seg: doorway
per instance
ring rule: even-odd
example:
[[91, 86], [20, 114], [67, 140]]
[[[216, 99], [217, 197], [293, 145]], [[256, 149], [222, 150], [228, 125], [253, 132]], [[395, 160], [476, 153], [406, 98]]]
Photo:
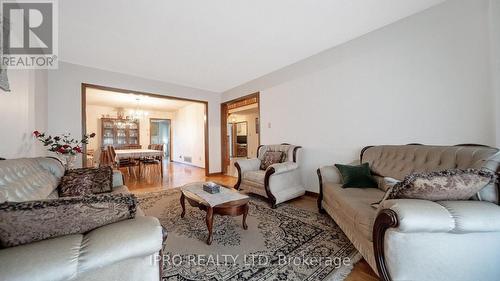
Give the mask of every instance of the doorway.
[[260, 144], [260, 117], [259, 92], [221, 104], [221, 141], [222, 165], [221, 169], [223, 174], [231, 176], [236, 176], [236, 171], [234, 167], [234, 163], [237, 159], [246, 158], [255, 158], [257, 155], [257, 151]]
[[171, 154], [172, 141], [171, 130], [171, 120], [169, 119], [150, 118], [150, 144], [159, 144], [163, 145], [164, 149], [164, 159], [168, 159], [168, 161], [172, 161]]
[[[82, 167], [99, 166], [101, 161], [101, 157], [106, 150], [105, 147], [112, 145], [117, 150], [129, 149], [132, 145], [138, 149], [147, 149], [151, 141], [169, 143], [165, 147], [165, 152], [169, 158], [164, 158], [164, 161], [170, 163], [162, 174], [169, 174], [168, 167], [178, 167], [190, 166], [200, 174], [209, 175], [208, 124], [208, 101], [203, 101], [156, 94], [91, 84], [81, 83], [82, 122], [82, 134], [96, 133], [96, 137], [90, 140], [89, 144], [83, 146]], [[152, 140], [150, 127], [152, 123], [150, 119], [170, 120], [162, 125], [158, 125], [158, 132]], [[154, 183], [160, 187], [168, 185], [173, 180], [168, 177], [163, 177], [163, 182]], [[108, 119], [114, 122], [108, 130], [103, 121]], [[189, 142], [192, 138], [197, 140]]]

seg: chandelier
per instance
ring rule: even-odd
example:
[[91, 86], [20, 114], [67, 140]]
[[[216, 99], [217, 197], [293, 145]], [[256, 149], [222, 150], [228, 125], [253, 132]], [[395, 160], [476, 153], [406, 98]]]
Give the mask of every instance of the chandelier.
[[131, 119], [136, 121], [146, 118], [149, 114], [147, 111], [143, 110], [140, 109], [140, 98], [136, 98], [136, 108], [131, 111], [130, 116]]

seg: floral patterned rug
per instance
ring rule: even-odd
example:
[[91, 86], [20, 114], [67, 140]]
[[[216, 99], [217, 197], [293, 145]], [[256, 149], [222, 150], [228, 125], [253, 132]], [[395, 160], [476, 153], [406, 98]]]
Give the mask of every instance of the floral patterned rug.
[[163, 280], [329, 280], [343, 280], [350, 273], [353, 264], [359, 260], [361, 256], [333, 220], [326, 215], [304, 210], [289, 204], [282, 204], [276, 209], [271, 209], [268, 204], [259, 198], [251, 197], [247, 219], [248, 229], [243, 231], [241, 217], [214, 216], [213, 245], [206, 245], [207, 229], [205, 222], [205, 212], [186, 204], [186, 216], [181, 220], [180, 190], [174, 189], [160, 192], [138, 194], [139, 205], [146, 215], [157, 217], [168, 232], [168, 237], [164, 246], [164, 260]]

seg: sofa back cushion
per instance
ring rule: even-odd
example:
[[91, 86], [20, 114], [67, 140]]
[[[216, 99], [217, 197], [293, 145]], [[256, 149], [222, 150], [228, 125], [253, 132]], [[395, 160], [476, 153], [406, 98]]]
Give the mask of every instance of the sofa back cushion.
[[[483, 168], [495, 172], [499, 169], [500, 164], [500, 154], [497, 148], [478, 146], [438, 146], [416, 145], [382, 145], [367, 148], [361, 155], [361, 161], [369, 163], [373, 174], [384, 177], [390, 177], [399, 180], [403, 180], [405, 176], [414, 173], [439, 171], [451, 169], [467, 169], [472, 168], [479, 169]], [[498, 188], [493, 182], [480, 191], [475, 199], [497, 203], [499, 196]]]
[[24, 158], [0, 161], [0, 202], [8, 201], [15, 202], [46, 199], [57, 187], [61, 178], [64, 173], [64, 166], [58, 160], [50, 158], [41, 157], [39, 158]]

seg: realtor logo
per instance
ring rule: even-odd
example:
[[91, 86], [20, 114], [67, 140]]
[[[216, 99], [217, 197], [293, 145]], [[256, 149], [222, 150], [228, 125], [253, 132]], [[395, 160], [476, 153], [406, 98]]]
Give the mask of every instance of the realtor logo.
[[1, 0], [2, 28], [2, 34], [1, 38], [2, 42], [1, 64], [2, 68], [26, 69], [57, 68], [57, 30], [57, 6], [56, 0], [34, 1], [25, 1]]

